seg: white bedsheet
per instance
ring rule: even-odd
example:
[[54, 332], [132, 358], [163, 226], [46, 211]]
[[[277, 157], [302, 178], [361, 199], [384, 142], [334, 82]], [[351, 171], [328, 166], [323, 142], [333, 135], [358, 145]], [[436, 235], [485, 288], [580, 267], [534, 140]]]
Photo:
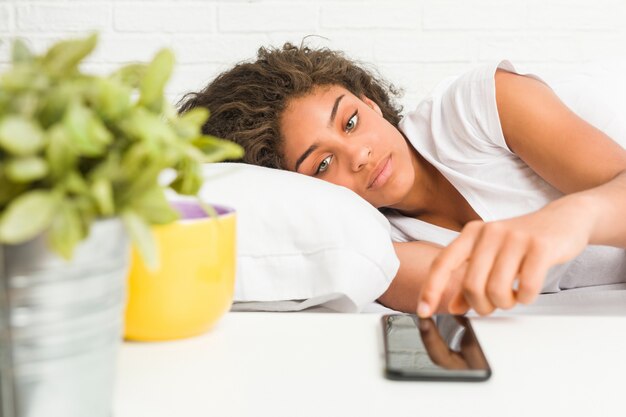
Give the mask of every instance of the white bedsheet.
[[[519, 305], [510, 310], [496, 310], [491, 316], [525, 315], [626, 315], [626, 283], [564, 290], [558, 293], [540, 295], [532, 305]], [[375, 302], [366, 306], [360, 313], [367, 314], [390, 314], [399, 312]], [[236, 303], [233, 307], [233, 311], [255, 311], [264, 310], [258, 305], [250, 305], [246, 309], [246, 303]], [[321, 306], [317, 306], [300, 310], [305, 313], [338, 313], [334, 310]], [[263, 303], [267, 311], [289, 311], [287, 304], [281, 308], [273, 303]], [[470, 311], [467, 316], [477, 316], [475, 312]]]

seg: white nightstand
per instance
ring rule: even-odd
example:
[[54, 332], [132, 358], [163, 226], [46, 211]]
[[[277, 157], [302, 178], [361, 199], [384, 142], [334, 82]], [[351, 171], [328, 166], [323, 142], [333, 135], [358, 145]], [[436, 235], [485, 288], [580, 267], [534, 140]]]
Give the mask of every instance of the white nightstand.
[[239, 313], [227, 313], [213, 330], [202, 336], [174, 342], [152, 343], [124, 343], [120, 354], [114, 417], [338, 416], [544, 416], [622, 416], [626, 414], [623, 398], [626, 391], [626, 317], [528, 316], [473, 318], [472, 322], [493, 371], [490, 381], [473, 383], [427, 382], [400, 382], [385, 380], [380, 314], [286, 313]]

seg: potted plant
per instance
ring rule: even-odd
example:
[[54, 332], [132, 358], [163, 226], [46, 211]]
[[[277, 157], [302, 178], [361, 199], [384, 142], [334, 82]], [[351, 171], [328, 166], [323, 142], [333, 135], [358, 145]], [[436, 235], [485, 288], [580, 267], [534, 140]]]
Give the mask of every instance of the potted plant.
[[[116, 355], [122, 329], [128, 256], [127, 233], [149, 265], [156, 265], [155, 249], [151, 235], [151, 225], [173, 222], [179, 214], [168, 202], [163, 191], [170, 188], [181, 194], [195, 195], [201, 185], [201, 164], [239, 157], [243, 151], [236, 144], [200, 134], [200, 128], [209, 114], [200, 108], [180, 116], [164, 97], [164, 88], [175, 62], [171, 51], [161, 50], [149, 64], [128, 64], [106, 77], [83, 73], [78, 65], [96, 47], [97, 35], [59, 42], [40, 55], [33, 54], [20, 40], [13, 43], [12, 67], [0, 75], [0, 343], [0, 391], [2, 416], [109, 416]], [[170, 183], [158, 182], [163, 170], [172, 170]]]

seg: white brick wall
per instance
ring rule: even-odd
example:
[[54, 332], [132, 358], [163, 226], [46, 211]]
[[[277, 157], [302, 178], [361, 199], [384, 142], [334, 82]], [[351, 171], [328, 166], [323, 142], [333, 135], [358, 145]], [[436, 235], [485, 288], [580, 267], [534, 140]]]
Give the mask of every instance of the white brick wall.
[[92, 30], [100, 31], [100, 45], [85, 67], [92, 71], [106, 73], [126, 61], [147, 60], [161, 47], [172, 47], [176, 53], [178, 62], [167, 92], [174, 101], [184, 92], [201, 87], [217, 73], [238, 61], [252, 57], [260, 45], [279, 45], [288, 40], [299, 44], [304, 36], [314, 34], [321, 36], [307, 39], [309, 43], [343, 50], [355, 58], [372, 64], [383, 75], [405, 89], [403, 104], [411, 107], [441, 79], [485, 62], [505, 58], [524, 64], [531, 64], [548, 76], [573, 70], [580, 64], [595, 60], [626, 58], [626, 2], [622, 0], [358, 0], [230, 0], [0, 0], [0, 69], [7, 67], [11, 38], [22, 37], [38, 50], [63, 37], [81, 35]]

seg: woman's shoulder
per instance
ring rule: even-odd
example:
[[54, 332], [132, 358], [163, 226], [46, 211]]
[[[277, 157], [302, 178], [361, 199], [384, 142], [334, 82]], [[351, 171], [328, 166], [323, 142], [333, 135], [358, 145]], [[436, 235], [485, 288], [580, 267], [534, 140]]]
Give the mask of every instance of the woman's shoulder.
[[498, 69], [514, 72], [518, 72], [509, 60], [501, 60], [472, 67], [458, 75], [442, 80], [431, 92], [413, 111], [407, 113], [400, 123], [400, 127], [413, 142], [420, 142], [424, 146], [428, 145], [432, 150], [446, 159], [465, 159], [470, 156], [474, 161], [504, 152], [506, 148], [499, 120], [495, 97], [495, 74]]

